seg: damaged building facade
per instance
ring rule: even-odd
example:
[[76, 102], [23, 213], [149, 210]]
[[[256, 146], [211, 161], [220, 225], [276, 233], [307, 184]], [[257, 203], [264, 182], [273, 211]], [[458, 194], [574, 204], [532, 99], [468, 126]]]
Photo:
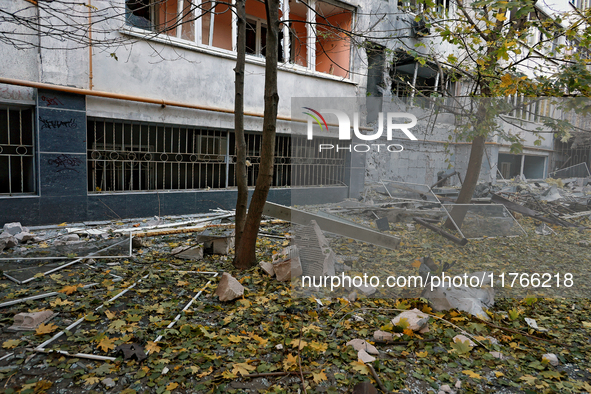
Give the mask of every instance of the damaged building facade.
[[[26, 225], [205, 212], [215, 208], [232, 209], [235, 203], [234, 78], [237, 21], [230, 6], [221, 2], [195, 2], [176, 0], [95, 0], [87, 5], [0, 0], [0, 7], [20, 19], [0, 46], [0, 223], [19, 221]], [[442, 112], [434, 122], [420, 121], [415, 131], [419, 141], [405, 141], [404, 152], [386, 157], [367, 153], [360, 159], [346, 151], [317, 153], [292, 148], [292, 97], [367, 97], [367, 121], [375, 111], [401, 110], [413, 113], [423, 120], [424, 109], [412, 102], [417, 92], [462, 95], [462, 85], [428, 63], [420, 64], [397, 49], [403, 41], [407, 47], [424, 40], [412, 4], [394, 1], [284, 0], [280, 7], [281, 25], [278, 72], [279, 103], [274, 180], [268, 200], [288, 205], [293, 193], [310, 204], [360, 196], [365, 182], [385, 179], [430, 184], [450, 165], [462, 175], [466, 170], [471, 145], [462, 141], [445, 146], [455, 118]], [[266, 18], [264, 2], [247, 0], [245, 119], [249, 186], [254, 186], [260, 158], [264, 84]], [[525, 151], [516, 156], [500, 141], [490, 141], [481, 174], [484, 181], [523, 175], [528, 178], [543, 178], [566, 158], [554, 159], [554, 140], [550, 134], [539, 145], [525, 137]], [[64, 28], [36, 31], [29, 26], [35, 19]], [[60, 13], [86, 29], [68, 29], [60, 25]], [[444, 1], [436, 6], [453, 12], [454, 2]], [[336, 141], [336, 135], [323, 137], [326, 144]], [[395, 32], [391, 38], [383, 39], [383, 31]], [[522, 120], [535, 123], [535, 117]]]

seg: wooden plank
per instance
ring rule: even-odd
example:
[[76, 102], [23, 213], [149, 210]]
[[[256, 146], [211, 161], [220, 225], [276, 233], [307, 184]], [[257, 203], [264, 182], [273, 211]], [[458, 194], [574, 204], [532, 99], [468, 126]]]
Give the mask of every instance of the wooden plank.
[[353, 224], [344, 220], [337, 220], [328, 217], [310, 213], [270, 202], [266, 203], [262, 214], [291, 222], [295, 224], [309, 225], [311, 220], [315, 220], [319, 227], [324, 231], [340, 235], [360, 241], [369, 243], [389, 249], [395, 250], [400, 244], [400, 238], [385, 234]]

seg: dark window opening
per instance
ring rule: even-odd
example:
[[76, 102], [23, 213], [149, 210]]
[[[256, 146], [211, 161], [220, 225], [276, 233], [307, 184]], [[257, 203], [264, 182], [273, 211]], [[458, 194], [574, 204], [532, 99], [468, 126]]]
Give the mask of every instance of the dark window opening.
[[14, 107], [0, 107], [0, 194], [14, 195], [17, 194], [30, 194], [35, 192], [35, 171], [34, 160], [35, 154], [33, 120], [33, 110], [29, 109]]

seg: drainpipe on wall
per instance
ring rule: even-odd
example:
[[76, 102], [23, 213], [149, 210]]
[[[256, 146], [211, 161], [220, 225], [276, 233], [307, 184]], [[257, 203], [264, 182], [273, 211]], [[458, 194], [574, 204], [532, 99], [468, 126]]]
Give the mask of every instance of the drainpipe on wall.
[[88, 0], [88, 22], [89, 28], [88, 26], [89, 48], [89, 90], [93, 90], [93, 57], [92, 36], [92, 29], [91, 10], [92, 6], [91, 5], [91, 0]]

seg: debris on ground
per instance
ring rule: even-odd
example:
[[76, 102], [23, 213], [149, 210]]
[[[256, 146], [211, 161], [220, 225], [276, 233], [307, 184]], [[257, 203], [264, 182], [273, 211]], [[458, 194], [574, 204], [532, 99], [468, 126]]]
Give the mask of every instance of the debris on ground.
[[216, 290], [215, 295], [218, 296], [220, 301], [229, 301], [233, 300], [242, 296], [244, 292], [244, 287], [232, 276], [228, 273], [224, 272]]
[[[133, 219], [28, 228], [33, 237], [1, 251], [0, 269], [6, 274], [0, 283], [0, 310], [3, 329], [0, 333], [0, 388], [9, 393], [123, 392], [127, 394], [149, 392], [288, 392], [369, 392], [427, 393], [500, 392], [591, 392], [591, 375], [589, 331], [591, 326], [590, 282], [587, 270], [572, 270], [589, 264], [589, 214], [568, 219], [569, 212], [559, 217], [577, 226], [565, 227], [522, 215], [516, 218], [529, 237], [500, 237], [472, 240], [462, 247], [423, 227], [408, 228], [414, 213], [380, 234], [400, 240], [395, 248], [386, 248], [327, 231], [317, 222], [324, 241], [314, 238], [317, 255], [306, 255], [295, 241], [296, 229], [285, 223], [268, 222], [257, 242], [257, 258], [261, 266], [240, 272], [232, 267], [233, 247], [223, 248], [228, 254], [204, 254], [201, 260], [186, 260], [173, 252], [190, 250], [206, 242], [200, 236], [221, 236], [233, 226], [227, 212], [191, 217]], [[455, 305], [437, 312], [435, 301], [420, 295], [424, 289], [401, 288], [390, 298], [389, 289], [378, 286], [369, 298], [356, 286], [328, 298], [317, 292], [298, 298], [289, 281], [276, 280], [273, 263], [291, 256], [286, 249], [298, 252], [302, 272], [315, 269], [353, 276], [372, 275], [422, 276], [514, 272], [576, 272], [576, 285], [565, 289], [561, 297], [532, 294], [531, 287], [514, 293], [495, 287], [494, 304], [481, 304], [489, 320], [483, 322]], [[384, 204], [377, 209], [366, 202], [352, 201], [339, 213], [335, 203], [327, 207], [338, 220], [350, 220], [358, 227], [375, 228], [375, 213], [390, 209], [440, 212], [444, 208], [426, 203], [394, 204], [384, 188]], [[8, 331], [17, 315], [51, 310], [55, 315], [29, 331]], [[551, 237], [535, 236], [535, 230], [542, 221], [555, 232]], [[76, 244], [55, 245], [71, 233], [80, 236]], [[111, 256], [88, 255], [111, 245], [114, 250]], [[484, 294], [469, 293], [463, 297], [485, 301]], [[347, 344], [354, 340], [366, 345], [358, 350]], [[289, 261], [289, 278], [297, 281]], [[227, 296], [236, 302], [219, 302]], [[562, 199], [542, 204], [561, 204]], [[448, 218], [444, 211], [438, 224]], [[379, 196], [370, 196], [379, 205]]]

